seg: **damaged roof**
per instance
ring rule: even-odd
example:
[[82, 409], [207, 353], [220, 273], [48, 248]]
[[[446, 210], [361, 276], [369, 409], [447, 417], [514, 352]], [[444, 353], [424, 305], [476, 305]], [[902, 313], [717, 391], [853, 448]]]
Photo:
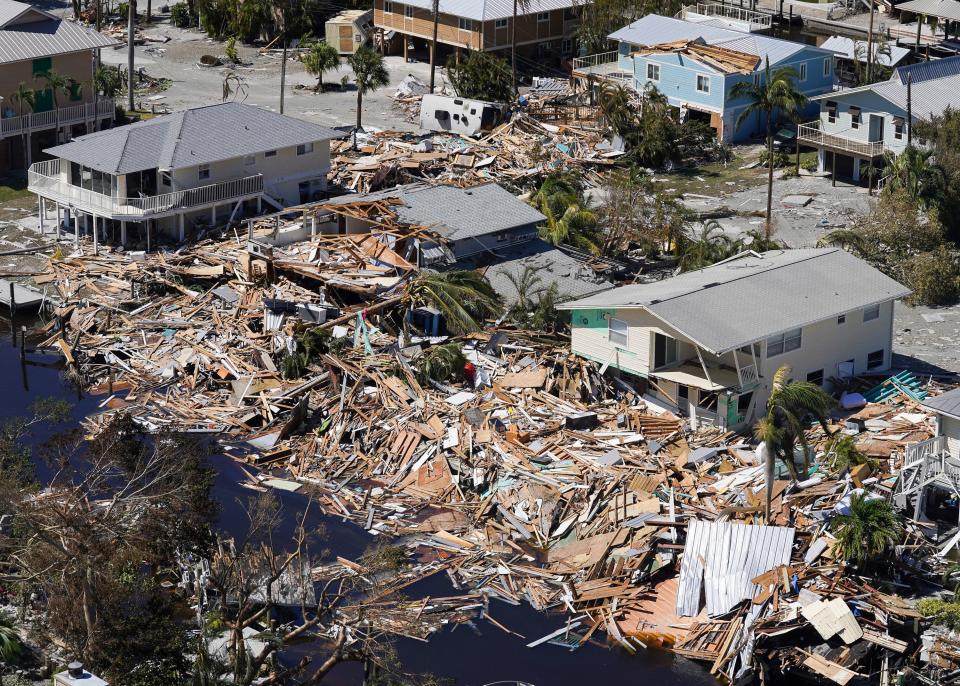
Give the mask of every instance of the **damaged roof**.
[[363, 195], [348, 195], [326, 201], [326, 204], [348, 204], [366, 200], [373, 201], [390, 198], [399, 199], [404, 204], [391, 206], [401, 221], [411, 225], [427, 227], [449, 240], [460, 240], [499, 232], [515, 228], [542, 223], [547, 218], [537, 210], [493, 182], [465, 188], [449, 185], [411, 184]]
[[941, 414], [960, 419], [960, 387], [937, 396], [925, 398], [921, 404], [926, 408]]
[[63, 20], [28, 4], [11, 0], [0, 0], [0, 64], [10, 63], [50, 56], [119, 45], [120, 42], [94, 30], [72, 21]]
[[174, 169], [185, 168], [308, 143], [342, 137], [341, 132], [257, 107], [234, 102], [228, 102], [185, 110], [156, 118], [81, 136], [68, 143], [46, 149], [46, 153], [108, 174], [122, 174], [150, 169]]
[[720, 354], [789, 330], [805, 326], [872, 305], [902, 298], [910, 294], [910, 290], [858, 258], [839, 248], [771, 250], [761, 254], [747, 252], [703, 269], [689, 272], [654, 283], [629, 285], [560, 305], [559, 309], [643, 309], [667, 323], [708, 351]]

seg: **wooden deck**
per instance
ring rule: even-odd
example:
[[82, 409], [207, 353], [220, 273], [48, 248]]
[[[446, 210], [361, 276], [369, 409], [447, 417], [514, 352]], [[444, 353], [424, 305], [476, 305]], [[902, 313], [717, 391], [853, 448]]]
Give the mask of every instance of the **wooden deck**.
[[8, 280], [0, 279], [0, 303], [9, 311], [14, 312], [24, 310], [34, 310], [39, 308], [44, 299], [44, 294], [36, 289], [14, 283]]

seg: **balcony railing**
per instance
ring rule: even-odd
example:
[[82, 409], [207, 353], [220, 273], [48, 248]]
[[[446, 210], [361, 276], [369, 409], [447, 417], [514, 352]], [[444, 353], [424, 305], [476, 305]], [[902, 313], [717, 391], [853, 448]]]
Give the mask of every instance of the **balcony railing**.
[[698, 3], [694, 5], [684, 7], [678, 16], [683, 19], [695, 22], [719, 19], [744, 31], [760, 31], [770, 29], [772, 25], [772, 15], [736, 6], [718, 3]]
[[71, 126], [78, 123], [87, 122], [113, 115], [115, 108], [114, 100], [108, 99], [100, 99], [95, 103], [91, 102], [68, 106], [38, 113], [28, 113], [24, 115], [5, 118], [0, 118], [0, 139], [16, 135], [20, 135], [33, 131], [47, 130], [58, 126]]
[[821, 122], [818, 120], [807, 124], [801, 124], [798, 128], [798, 141], [802, 144], [818, 147], [824, 147], [841, 152], [847, 152], [861, 157], [872, 158], [883, 156], [885, 148], [883, 142], [865, 142], [834, 134], [824, 133], [820, 127]]
[[76, 207], [83, 211], [110, 217], [137, 219], [179, 213], [177, 212], [255, 196], [262, 193], [264, 187], [262, 175], [248, 176], [219, 183], [152, 196], [136, 197], [114, 197], [67, 183], [60, 175], [61, 159], [38, 162], [30, 167], [28, 178], [28, 187], [30, 191], [60, 203]]
[[620, 68], [619, 61], [621, 56], [618, 51], [610, 51], [606, 52], [572, 59], [572, 70], [575, 74], [586, 75], [622, 80], [629, 79], [631, 75]]

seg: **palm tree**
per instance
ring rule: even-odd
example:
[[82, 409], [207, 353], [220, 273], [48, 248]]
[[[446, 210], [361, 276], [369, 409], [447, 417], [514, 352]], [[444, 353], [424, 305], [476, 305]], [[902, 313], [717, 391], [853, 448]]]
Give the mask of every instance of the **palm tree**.
[[23, 651], [23, 645], [22, 640], [17, 630], [8, 619], [0, 619], [0, 658], [5, 662], [9, 662], [19, 656]]
[[475, 271], [464, 270], [443, 272], [422, 272], [411, 281], [404, 296], [409, 308], [430, 305], [440, 311], [445, 320], [447, 329], [458, 335], [482, 330], [482, 320], [499, 315], [503, 306], [499, 296], [484, 276]]
[[539, 235], [541, 239], [555, 246], [566, 244], [599, 256], [602, 252], [602, 237], [598, 225], [597, 215], [591, 210], [578, 204], [570, 204], [559, 217], [548, 204], [542, 211], [546, 218], [546, 222], [539, 228]]
[[519, 87], [517, 71], [517, 61], [516, 48], [517, 42], [516, 31], [518, 15], [518, 9], [522, 9], [525, 13], [529, 8], [531, 0], [513, 0], [513, 7], [511, 23], [511, 60], [513, 81], [514, 93], [514, 98], [516, 98], [519, 92]]
[[909, 145], [898, 155], [886, 152], [886, 164], [888, 171], [885, 192], [893, 192], [904, 189], [923, 209], [928, 209], [940, 194], [945, 184], [945, 171], [935, 160], [932, 150]]
[[317, 76], [317, 84], [314, 89], [316, 93], [323, 90], [323, 75], [326, 71], [339, 69], [341, 65], [340, 56], [335, 47], [325, 42], [313, 42], [309, 47], [303, 58], [303, 64], [308, 73]]
[[805, 434], [804, 420], [810, 416], [815, 417], [827, 435], [832, 435], [825, 421], [835, 404], [835, 400], [818, 386], [808, 381], [789, 381], [791, 367], [783, 366], [778, 369], [773, 378], [772, 391], [767, 403], [767, 414], [756, 423], [755, 436], [764, 443], [766, 448], [766, 503], [765, 516], [769, 522], [774, 478], [775, 459], [783, 460], [794, 480], [799, 479], [794, 461], [795, 448], [799, 445], [803, 454], [805, 479], [809, 469], [809, 448]]
[[633, 103], [634, 95], [623, 85], [611, 85], [604, 83], [598, 93], [598, 104], [608, 126], [618, 135], [625, 136], [635, 129], [639, 115]]
[[679, 265], [681, 271], [689, 271], [703, 268], [734, 255], [740, 251], [740, 244], [725, 233], [722, 228], [716, 220], [709, 220], [702, 223], [699, 235], [685, 243]]
[[357, 111], [356, 130], [362, 129], [362, 97], [367, 93], [388, 85], [390, 81], [389, 74], [385, 66], [383, 56], [366, 46], [361, 46], [347, 60], [355, 74], [357, 93]]
[[854, 493], [850, 503], [850, 513], [835, 516], [830, 523], [832, 533], [837, 539], [842, 557], [848, 562], [863, 566], [868, 565], [886, 554], [900, 539], [901, 529], [898, 519], [890, 504], [882, 498], [868, 498], [864, 493]]
[[55, 113], [55, 117], [57, 142], [59, 142], [60, 125], [59, 118], [59, 106], [58, 93], [69, 94], [71, 87], [75, 87], [80, 88], [81, 86], [67, 77], [52, 70], [48, 70], [38, 76], [44, 81], [46, 88], [51, 91]]
[[[28, 107], [31, 113], [35, 105], [35, 98], [36, 94], [34, 90], [26, 87], [25, 83], [21, 81], [18, 86], [16, 91], [12, 94], [11, 99], [17, 103], [20, 117], [26, 116]], [[29, 128], [22, 128], [23, 147], [24, 155], [24, 164], [27, 164], [30, 156], [28, 150], [30, 134]]]
[[768, 158], [768, 180], [765, 234], [769, 238], [772, 233], [773, 144], [774, 136], [774, 112], [781, 112], [795, 120], [799, 115], [799, 111], [807, 104], [807, 97], [796, 88], [797, 72], [789, 67], [782, 67], [771, 73], [769, 58], [766, 58], [764, 71], [760, 81], [751, 80], [739, 81], [734, 84], [729, 93], [731, 99], [747, 99], [749, 103], [736, 120], [736, 128], [740, 127], [752, 117], [764, 116], [766, 123], [766, 138]]
[[510, 317], [516, 320], [529, 314], [535, 307], [534, 297], [543, 292], [542, 279], [537, 273], [537, 269], [531, 265], [525, 265], [522, 271], [517, 274], [508, 271], [504, 274], [516, 292], [515, 300], [510, 310]]
[[543, 213], [548, 208], [557, 214], [561, 214], [572, 204], [584, 204], [579, 187], [579, 178], [571, 171], [554, 171], [547, 175], [539, 188], [530, 198], [530, 204]]

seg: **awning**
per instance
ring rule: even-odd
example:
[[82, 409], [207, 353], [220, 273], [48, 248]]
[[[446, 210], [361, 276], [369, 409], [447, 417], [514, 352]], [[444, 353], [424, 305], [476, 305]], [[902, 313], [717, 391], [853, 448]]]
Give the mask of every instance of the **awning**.
[[690, 364], [684, 364], [678, 367], [660, 371], [650, 372], [650, 376], [667, 381], [671, 381], [681, 385], [690, 386], [703, 390], [713, 392], [739, 386], [739, 379], [736, 372], [728, 369], [720, 368], [708, 368], [710, 375], [710, 381], [705, 377], [701, 366]]

